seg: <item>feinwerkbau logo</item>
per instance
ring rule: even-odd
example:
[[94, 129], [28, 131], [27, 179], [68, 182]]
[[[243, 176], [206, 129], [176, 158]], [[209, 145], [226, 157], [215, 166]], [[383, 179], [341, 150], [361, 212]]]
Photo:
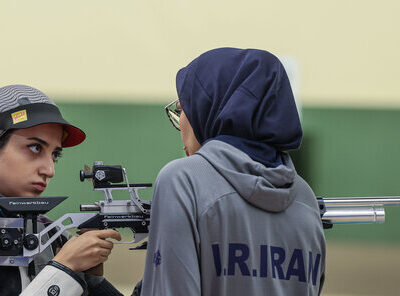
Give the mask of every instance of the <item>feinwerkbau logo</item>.
[[24, 205], [48, 205], [49, 203], [50, 202], [44, 201], [21, 201], [15, 202], [13, 201], [9, 201], [9, 205], [13, 206]]

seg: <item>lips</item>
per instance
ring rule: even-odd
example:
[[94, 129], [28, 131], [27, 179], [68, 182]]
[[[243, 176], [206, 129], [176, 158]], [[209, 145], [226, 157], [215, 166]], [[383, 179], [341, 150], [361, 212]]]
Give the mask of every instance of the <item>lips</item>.
[[40, 182], [36, 183], [33, 183], [33, 187], [38, 191], [43, 192], [46, 188], [47, 184], [45, 183]]

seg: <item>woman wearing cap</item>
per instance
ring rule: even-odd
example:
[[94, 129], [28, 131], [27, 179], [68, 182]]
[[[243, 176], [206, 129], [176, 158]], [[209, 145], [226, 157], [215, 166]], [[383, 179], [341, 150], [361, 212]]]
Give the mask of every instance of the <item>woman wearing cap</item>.
[[274, 55], [262, 50], [248, 49], [220, 48], [204, 53], [178, 72], [176, 81], [179, 100], [169, 104], [166, 108], [171, 121], [181, 134], [187, 158], [172, 161], [163, 168], [157, 177], [152, 204], [151, 223], [143, 284], [142, 295], [190, 296], [229, 295], [318, 295], [321, 289], [325, 267], [325, 241], [316, 198], [307, 183], [297, 174], [290, 158], [284, 151], [296, 149], [301, 145], [302, 130], [288, 78], [281, 63]]
[[[38, 90], [28, 86], [18, 85], [12, 85], [0, 88], [0, 196], [13, 197], [34, 197], [42, 194], [54, 174], [54, 163], [59, 159], [63, 148], [70, 147], [80, 144], [85, 138], [84, 132], [65, 121], [56, 105], [44, 94]], [[22, 267], [0, 266], [0, 296], [22, 295], [92, 295], [121, 295], [103, 277], [85, 274], [84, 271], [103, 263], [110, 254], [113, 244], [105, 238], [120, 239], [120, 235], [113, 230], [87, 232], [66, 242], [67, 238], [64, 236], [45, 251], [35, 256], [33, 261], [28, 268]], [[39, 216], [39, 230], [50, 222], [45, 216]], [[0, 217], [7, 217], [6, 213], [0, 211]], [[61, 248], [54, 258], [57, 246]]]

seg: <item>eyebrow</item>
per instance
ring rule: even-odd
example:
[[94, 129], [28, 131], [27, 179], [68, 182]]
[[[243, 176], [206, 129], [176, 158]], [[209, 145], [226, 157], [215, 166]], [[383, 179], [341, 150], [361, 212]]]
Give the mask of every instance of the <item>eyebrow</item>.
[[[34, 140], [42, 144], [47, 147], [49, 147], [49, 144], [45, 141], [39, 138], [35, 137], [31, 137], [27, 139], [30, 140]], [[55, 149], [55, 151], [62, 151], [62, 148], [58, 146]]]

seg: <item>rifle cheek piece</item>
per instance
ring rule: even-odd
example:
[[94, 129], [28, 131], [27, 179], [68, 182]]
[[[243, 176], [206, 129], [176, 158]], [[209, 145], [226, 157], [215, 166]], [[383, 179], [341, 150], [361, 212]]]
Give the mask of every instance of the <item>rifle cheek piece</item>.
[[[41, 252], [40, 245], [39, 234], [37, 234], [37, 217], [41, 214], [45, 214], [67, 198], [63, 196], [58, 197], [0, 197], [0, 207], [7, 215], [17, 217], [15, 218], [0, 218], [0, 250], [0, 266], [27, 266], [32, 259], [32, 256]], [[30, 220], [32, 225], [32, 230], [28, 233], [27, 226]]]

